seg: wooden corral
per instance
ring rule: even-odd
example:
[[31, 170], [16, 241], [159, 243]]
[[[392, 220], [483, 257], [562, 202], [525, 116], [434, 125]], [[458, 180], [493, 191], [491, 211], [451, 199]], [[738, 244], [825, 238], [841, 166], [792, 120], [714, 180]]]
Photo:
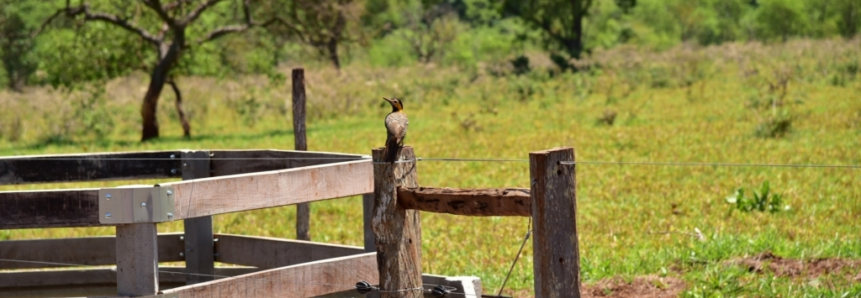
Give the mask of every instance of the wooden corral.
[[[573, 149], [566, 148], [530, 153], [531, 189], [501, 189], [467, 190], [419, 187], [415, 155], [411, 147], [404, 147], [397, 163], [383, 163], [381, 149], [374, 149], [372, 156], [321, 152], [260, 150], [169, 151], [12, 157], [0, 158], [0, 184], [13, 184], [159, 178], [183, 178], [176, 182], [111, 188], [0, 192], [0, 229], [116, 226], [116, 237], [0, 241], [0, 297], [85, 296], [196, 297], [332, 297], [349, 290], [356, 297], [355, 284], [365, 280], [375, 288], [367, 297], [421, 297], [430, 295], [428, 284], [447, 285], [466, 295], [482, 295], [478, 278], [445, 278], [421, 273], [421, 239], [419, 211], [475, 216], [531, 216], [534, 220], [535, 289], [537, 297], [579, 297], [579, 260], [575, 218], [576, 211]], [[365, 248], [303, 241], [212, 233], [212, 215], [313, 202], [363, 194]], [[185, 220], [185, 233], [156, 234], [157, 223]], [[161, 267], [158, 262], [185, 262], [186, 267]], [[215, 261], [238, 267], [214, 267]], [[56, 269], [75, 264], [73, 269]]]

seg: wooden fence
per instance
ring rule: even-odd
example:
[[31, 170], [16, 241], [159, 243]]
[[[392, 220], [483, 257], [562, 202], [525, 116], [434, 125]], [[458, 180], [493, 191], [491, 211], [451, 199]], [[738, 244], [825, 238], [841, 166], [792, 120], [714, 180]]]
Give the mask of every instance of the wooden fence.
[[[382, 149], [374, 149], [372, 159], [359, 155], [320, 152], [260, 150], [167, 151], [10, 157], [0, 158], [0, 184], [17, 184], [158, 178], [183, 178], [177, 182], [108, 188], [0, 192], [0, 229], [116, 226], [116, 237], [0, 241], [0, 297], [16, 297], [101, 295], [171, 297], [315, 297], [353, 290], [356, 282], [365, 281], [378, 286], [373, 294], [382, 297], [420, 297], [430, 295], [425, 284], [443, 284], [468, 295], [481, 295], [481, 283], [475, 278], [448, 278], [421, 274], [421, 236], [418, 210], [477, 216], [533, 216], [536, 297], [579, 297], [579, 260], [574, 216], [576, 212], [573, 149], [566, 148], [530, 153], [531, 189], [452, 190], [418, 187], [415, 157], [412, 147], [405, 147], [398, 163], [382, 163]], [[212, 215], [297, 204], [363, 194], [365, 217], [365, 248], [302, 241], [212, 233]], [[157, 234], [157, 223], [184, 220], [185, 233]], [[91, 266], [113, 265], [117, 268], [81, 268], [32, 271], [23, 269], [64, 267], [68, 264]], [[160, 267], [158, 262], [185, 262], [185, 267]], [[235, 267], [214, 267], [214, 262], [239, 265]]]

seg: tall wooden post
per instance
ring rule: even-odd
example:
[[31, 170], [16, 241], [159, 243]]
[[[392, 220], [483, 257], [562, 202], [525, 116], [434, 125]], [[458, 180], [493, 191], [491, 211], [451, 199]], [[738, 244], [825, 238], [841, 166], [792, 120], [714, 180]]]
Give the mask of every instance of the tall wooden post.
[[422, 297], [421, 252], [421, 233], [419, 212], [415, 210], [407, 210], [397, 204], [397, 187], [418, 187], [416, 169], [415, 155], [412, 147], [403, 147], [399, 157], [400, 163], [384, 163], [383, 148], [374, 149], [372, 153], [374, 165], [374, 204], [372, 222], [372, 226], [375, 237], [381, 292], [380, 298], [393, 298], [397, 297], [418, 298]]
[[580, 265], [578, 241], [576, 226], [576, 184], [573, 148], [567, 147], [529, 153], [532, 201], [533, 231], [534, 285], [536, 298], [580, 297]]
[[[184, 254], [186, 265], [186, 273], [191, 273], [186, 276], [186, 284], [193, 284], [213, 280], [214, 271], [213, 226], [212, 216], [205, 216], [184, 220], [184, 239], [185, 249]], [[210, 177], [210, 158], [209, 151], [184, 151], [181, 153], [182, 161], [182, 179], [186, 180]]]
[[155, 223], [141, 223], [139, 224], [122, 224], [116, 226], [117, 290], [118, 296], [142, 296], [153, 295], [158, 292], [158, 256], [157, 229]]
[[[306, 101], [304, 75], [304, 68], [296, 68], [292, 70], [292, 88], [293, 86], [292, 99], [293, 125], [294, 135], [295, 150], [307, 151], [306, 127], [305, 122], [305, 111]], [[296, 229], [297, 239], [311, 241], [310, 232], [310, 203], [301, 203], [297, 205], [297, 216]]]

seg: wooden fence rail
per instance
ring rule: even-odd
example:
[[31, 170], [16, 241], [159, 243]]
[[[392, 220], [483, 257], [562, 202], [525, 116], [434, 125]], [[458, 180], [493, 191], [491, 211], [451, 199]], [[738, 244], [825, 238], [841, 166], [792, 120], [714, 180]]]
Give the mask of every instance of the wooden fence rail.
[[[425, 284], [442, 279], [421, 274], [421, 232], [419, 211], [475, 216], [531, 216], [535, 224], [533, 242], [536, 297], [579, 297], [579, 255], [576, 228], [576, 184], [573, 148], [560, 148], [530, 153], [530, 188], [480, 189], [476, 190], [418, 187], [416, 156], [412, 147], [404, 147], [397, 163], [382, 163], [382, 149], [374, 149], [371, 156], [318, 152], [259, 150], [211, 151], [179, 151], [0, 158], [0, 184], [8, 184], [180, 177], [182, 181], [114, 188], [0, 192], [0, 229], [116, 225], [116, 237], [6, 241], [0, 242], [0, 259], [99, 266], [116, 264], [116, 269], [71, 269], [55, 271], [0, 272], [0, 295], [5, 288], [50, 287], [59, 285], [45, 279], [67, 278], [68, 285], [115, 284], [119, 296], [185, 297], [216, 296], [305, 297], [327, 295], [350, 289], [355, 282], [363, 280], [379, 286], [378, 297], [421, 297], [428, 295]], [[212, 215], [296, 204], [364, 194], [365, 248], [300, 241], [212, 233]], [[163, 221], [185, 220], [185, 234], [156, 235], [156, 225]], [[462, 289], [480, 295], [480, 284], [474, 279], [444, 280]], [[47, 268], [53, 265], [0, 261], [0, 269]], [[163, 269], [158, 262], [186, 261], [186, 268]], [[214, 268], [215, 261], [246, 266], [238, 269]], [[170, 270], [182, 270], [186, 286], [175, 287], [180, 281]], [[57, 172], [43, 177], [35, 174], [47, 171], [46, 167], [59, 167]], [[170, 289], [159, 288], [170, 283]], [[50, 249], [61, 245], [63, 250]]]

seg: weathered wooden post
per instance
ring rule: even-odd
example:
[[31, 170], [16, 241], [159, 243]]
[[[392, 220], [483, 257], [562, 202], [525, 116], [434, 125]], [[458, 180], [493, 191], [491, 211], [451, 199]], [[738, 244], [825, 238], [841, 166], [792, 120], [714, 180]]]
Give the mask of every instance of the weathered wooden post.
[[116, 226], [117, 292], [119, 296], [140, 296], [153, 295], [158, 292], [158, 258], [157, 229], [155, 223], [138, 223], [136, 224], [121, 224]]
[[[294, 135], [295, 150], [307, 151], [306, 127], [305, 122], [305, 111], [306, 101], [304, 75], [304, 68], [296, 68], [292, 70], [292, 88], [293, 86], [292, 99], [293, 125]], [[296, 225], [297, 239], [311, 241], [310, 232], [310, 203], [301, 203], [297, 205], [297, 220]]]
[[[212, 216], [204, 216], [184, 220], [184, 240], [185, 248], [184, 255], [186, 266], [186, 273], [191, 273], [186, 276], [186, 284], [193, 284], [213, 280], [214, 271], [213, 228]], [[209, 151], [184, 151], [181, 153], [182, 161], [182, 176], [183, 180], [187, 180], [210, 177], [210, 156]]]
[[383, 147], [372, 151], [374, 174], [374, 201], [372, 223], [376, 246], [380, 283], [380, 297], [385, 298], [405, 297], [410, 298], [422, 298], [421, 251], [421, 233], [419, 212], [415, 210], [407, 210], [397, 204], [397, 187], [417, 187], [416, 158], [412, 147], [404, 147], [401, 151], [398, 163], [384, 163]]
[[533, 232], [534, 286], [536, 298], [580, 297], [579, 251], [576, 224], [576, 184], [573, 148], [568, 147], [530, 153], [530, 168], [532, 203], [532, 215], [534, 223]]

